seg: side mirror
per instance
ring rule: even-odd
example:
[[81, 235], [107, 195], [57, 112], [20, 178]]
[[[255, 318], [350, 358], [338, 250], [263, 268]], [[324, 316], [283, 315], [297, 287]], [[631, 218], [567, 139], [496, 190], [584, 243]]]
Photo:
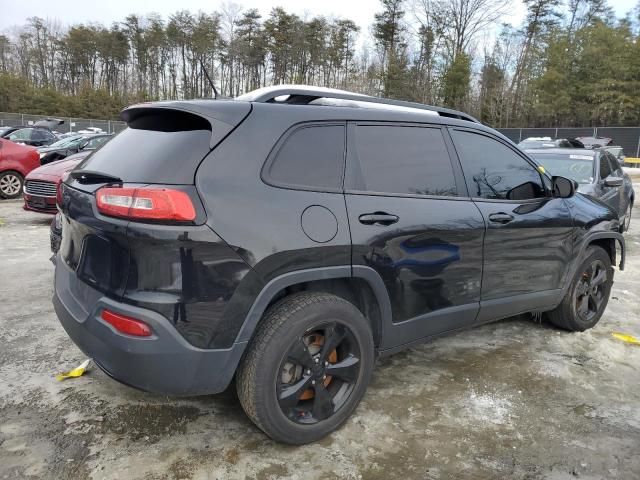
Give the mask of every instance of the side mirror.
[[575, 193], [576, 189], [576, 185], [574, 181], [564, 177], [560, 176], [554, 176], [552, 180], [553, 180], [553, 196], [556, 198], [567, 198], [572, 197]]
[[609, 176], [604, 181], [605, 186], [610, 187], [618, 187], [622, 186], [623, 182], [623, 180], [621, 177]]

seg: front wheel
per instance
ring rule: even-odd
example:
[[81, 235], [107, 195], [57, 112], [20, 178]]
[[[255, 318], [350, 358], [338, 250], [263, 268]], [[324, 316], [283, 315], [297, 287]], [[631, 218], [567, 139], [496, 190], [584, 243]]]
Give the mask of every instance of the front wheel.
[[9, 199], [17, 198], [22, 192], [24, 180], [23, 176], [18, 172], [10, 170], [0, 173], [0, 198]]
[[600, 319], [607, 305], [613, 281], [613, 270], [610, 257], [605, 250], [597, 246], [590, 246], [586, 251], [585, 255], [561, 304], [553, 310], [546, 314], [549, 321], [559, 327], [571, 331], [583, 331], [596, 325]]
[[630, 227], [630, 225], [632, 214], [632, 210], [633, 204], [634, 203], [630, 202], [623, 218], [623, 221], [620, 229], [620, 233], [623, 233], [628, 231]]
[[365, 392], [371, 377], [374, 361], [374, 347], [370, 326], [359, 310], [346, 300], [326, 293], [301, 293], [284, 298], [269, 309], [259, 327], [237, 374], [236, 385], [239, 398], [244, 410], [254, 423], [274, 440], [291, 444], [303, 444], [315, 441], [327, 435], [343, 424], [355, 409]]

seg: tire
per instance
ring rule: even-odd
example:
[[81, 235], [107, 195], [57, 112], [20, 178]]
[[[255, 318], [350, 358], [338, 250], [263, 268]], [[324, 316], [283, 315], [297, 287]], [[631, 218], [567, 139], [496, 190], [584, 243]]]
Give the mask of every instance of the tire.
[[24, 178], [19, 172], [8, 170], [0, 173], [0, 198], [11, 199], [19, 197], [22, 193], [24, 182]]
[[620, 228], [620, 233], [623, 233], [629, 230], [632, 214], [633, 203], [631, 200], [623, 218], [623, 223]]
[[[607, 305], [613, 281], [613, 270], [610, 257], [603, 248], [596, 246], [589, 246], [586, 251], [567, 292], [560, 305], [546, 314], [549, 321], [560, 328], [571, 331], [584, 331], [595, 326], [600, 319]], [[606, 276], [598, 282], [601, 271]]]
[[[330, 294], [303, 292], [286, 297], [270, 307], [257, 329], [237, 372], [236, 387], [241, 404], [248, 417], [263, 431], [274, 440], [288, 444], [299, 445], [317, 441], [340, 427], [352, 413], [366, 391], [374, 367], [374, 346], [370, 325], [357, 308], [346, 300]], [[315, 362], [316, 358], [328, 360]]]

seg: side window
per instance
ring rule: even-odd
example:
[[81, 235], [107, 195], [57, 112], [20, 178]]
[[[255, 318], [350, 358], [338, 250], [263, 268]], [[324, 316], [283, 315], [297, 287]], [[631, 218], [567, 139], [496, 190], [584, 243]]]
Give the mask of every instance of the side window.
[[33, 129], [29, 128], [25, 128], [16, 131], [9, 136], [9, 140], [13, 141], [16, 140], [22, 140], [22, 141], [31, 139], [33, 134]]
[[542, 197], [546, 196], [540, 173], [528, 162], [505, 145], [494, 139], [484, 135], [462, 130], [451, 131], [457, 153], [461, 161], [466, 182], [471, 196], [488, 199], [524, 200]]
[[287, 138], [274, 157], [268, 160], [263, 171], [263, 175], [266, 181], [279, 186], [285, 186], [334, 190], [342, 188], [342, 182], [345, 146], [345, 127], [341, 125], [315, 125], [297, 129]]
[[616, 174], [620, 174], [621, 166], [619, 162], [617, 157], [611, 152], [606, 152], [606, 153], [609, 159], [612, 171]]
[[604, 179], [611, 175], [612, 171], [611, 167], [609, 163], [609, 160], [607, 155], [603, 153], [600, 153], [599, 167], [600, 179]]
[[350, 178], [349, 186], [357, 190], [371, 192], [444, 196], [453, 196], [457, 194], [453, 170], [442, 132], [439, 128], [380, 125], [359, 125], [356, 130], [355, 139], [356, 163], [350, 171], [354, 178]]
[[31, 139], [34, 140], [38, 141], [43, 140], [49, 140], [51, 134], [48, 132], [44, 130], [38, 129], [33, 129]]

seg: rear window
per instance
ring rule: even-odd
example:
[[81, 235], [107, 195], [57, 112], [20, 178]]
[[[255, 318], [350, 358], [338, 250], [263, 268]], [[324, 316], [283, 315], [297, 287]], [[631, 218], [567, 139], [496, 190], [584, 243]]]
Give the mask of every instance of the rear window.
[[302, 127], [295, 131], [287, 138], [274, 157], [268, 161], [263, 172], [263, 177], [267, 183], [277, 186], [325, 191], [341, 191], [344, 160], [345, 144], [345, 125], [315, 125]]
[[211, 132], [209, 123], [200, 117], [179, 111], [169, 111], [140, 117], [129, 123], [129, 127], [111, 140], [80, 164], [79, 169], [89, 170], [109, 174], [131, 183], [193, 184], [195, 172], [200, 162], [210, 151]]

